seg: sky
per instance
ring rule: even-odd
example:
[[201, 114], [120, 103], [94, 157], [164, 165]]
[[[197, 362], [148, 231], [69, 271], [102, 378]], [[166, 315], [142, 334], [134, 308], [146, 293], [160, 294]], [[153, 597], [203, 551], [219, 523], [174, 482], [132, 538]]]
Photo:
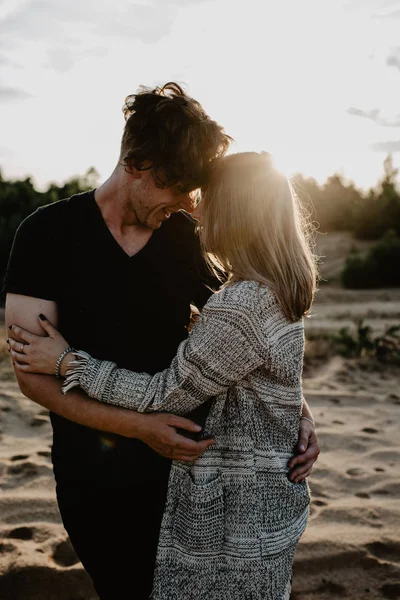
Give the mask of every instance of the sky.
[[51, 181], [59, 183], [94, 166], [104, 182], [116, 165], [124, 122], [121, 109], [126, 96], [135, 92], [139, 85], [156, 86], [172, 80], [184, 84], [188, 93], [200, 101], [208, 113], [236, 140], [232, 151], [265, 150], [273, 153], [279, 166], [287, 173], [301, 172], [320, 181], [337, 171], [363, 189], [374, 186], [383, 172], [383, 159], [392, 152], [395, 166], [400, 166], [400, 0], [187, 0], [0, 0], [0, 169], [7, 179], [31, 176], [39, 189], [45, 189]]

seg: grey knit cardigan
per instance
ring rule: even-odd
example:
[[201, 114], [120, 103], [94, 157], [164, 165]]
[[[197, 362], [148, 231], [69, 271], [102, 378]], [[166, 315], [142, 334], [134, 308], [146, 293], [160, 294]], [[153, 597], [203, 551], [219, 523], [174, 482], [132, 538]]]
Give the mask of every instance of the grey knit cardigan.
[[120, 369], [112, 362], [96, 360], [81, 351], [65, 381], [64, 392], [77, 385], [98, 400], [142, 412], [161, 411], [184, 415], [209, 398], [214, 398], [205, 429], [216, 437], [216, 443], [193, 463], [174, 461], [171, 469], [166, 503], [158, 545], [152, 600], [289, 600], [293, 560], [297, 542], [306, 527], [310, 497], [308, 485], [290, 483], [287, 462], [293, 454], [297, 442], [302, 401], [301, 379], [304, 343], [303, 321], [288, 322], [271, 291], [253, 281], [243, 281], [224, 288], [209, 299], [187, 340], [181, 343], [169, 368], [153, 376]]

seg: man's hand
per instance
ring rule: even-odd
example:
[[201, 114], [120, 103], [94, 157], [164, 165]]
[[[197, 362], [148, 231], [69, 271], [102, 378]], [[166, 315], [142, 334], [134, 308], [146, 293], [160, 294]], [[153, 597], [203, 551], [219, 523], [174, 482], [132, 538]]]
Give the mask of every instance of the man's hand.
[[159, 454], [170, 459], [191, 462], [198, 458], [205, 450], [215, 442], [214, 438], [196, 442], [177, 433], [177, 428], [193, 432], [200, 432], [201, 428], [198, 425], [186, 418], [166, 413], [143, 414], [135, 413], [142, 418], [139, 429], [139, 433], [137, 433], [138, 426], [136, 420], [135, 427], [136, 431], [135, 436], [140, 439]]
[[296, 451], [299, 453], [289, 461], [288, 465], [291, 470], [288, 478], [294, 483], [302, 483], [311, 473], [313, 465], [317, 459], [320, 451], [318, 440], [313, 424], [309, 421], [305, 419], [300, 419], [299, 437]]

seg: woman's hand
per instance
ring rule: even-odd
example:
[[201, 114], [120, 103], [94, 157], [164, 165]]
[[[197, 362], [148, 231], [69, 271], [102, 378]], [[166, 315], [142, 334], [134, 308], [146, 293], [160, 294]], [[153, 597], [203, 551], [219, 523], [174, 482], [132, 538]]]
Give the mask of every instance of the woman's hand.
[[[10, 338], [8, 341], [10, 348], [10, 352], [15, 368], [20, 371], [26, 372], [48, 374], [54, 374], [57, 360], [63, 351], [69, 347], [68, 342], [62, 336], [43, 315], [39, 315], [39, 323], [48, 336], [44, 337], [36, 335], [24, 329], [15, 325], [10, 325]], [[68, 354], [63, 361], [61, 368], [61, 374], [65, 373], [65, 366], [74, 356]], [[15, 341], [14, 336], [23, 342]]]

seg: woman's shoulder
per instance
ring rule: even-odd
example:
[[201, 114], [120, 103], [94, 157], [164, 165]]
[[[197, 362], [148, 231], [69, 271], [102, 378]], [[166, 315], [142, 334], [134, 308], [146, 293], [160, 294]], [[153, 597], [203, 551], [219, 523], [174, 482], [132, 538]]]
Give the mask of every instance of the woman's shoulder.
[[234, 309], [254, 315], [269, 308], [273, 310], [279, 309], [275, 296], [270, 288], [253, 280], [243, 280], [224, 285], [220, 290], [212, 295], [206, 304], [206, 308], [216, 309], [219, 308]]
[[257, 329], [266, 333], [272, 329], [275, 335], [297, 329], [301, 332], [304, 328], [304, 324], [303, 319], [293, 322], [286, 317], [283, 311], [280, 303], [271, 287], [253, 280], [242, 280], [222, 287], [219, 291], [212, 295], [205, 307], [205, 311], [214, 312], [235, 312], [239, 318], [241, 314], [248, 323], [250, 320]]

